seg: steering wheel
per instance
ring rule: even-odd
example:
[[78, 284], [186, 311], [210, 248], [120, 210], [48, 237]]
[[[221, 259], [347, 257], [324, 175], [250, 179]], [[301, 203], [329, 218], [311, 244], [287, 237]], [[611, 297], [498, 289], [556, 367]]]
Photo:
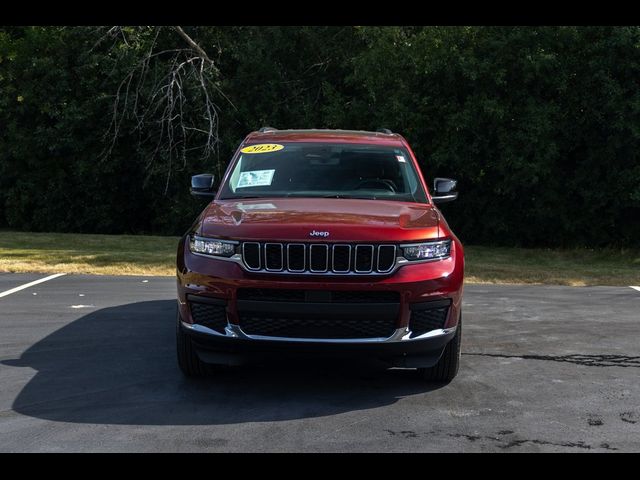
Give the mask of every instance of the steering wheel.
[[361, 189], [368, 185], [376, 185], [380, 186], [381, 185], [386, 189], [394, 193], [397, 191], [397, 187], [393, 181], [386, 179], [379, 179], [371, 178], [369, 179], [365, 179], [360, 181], [355, 187], [355, 189]]

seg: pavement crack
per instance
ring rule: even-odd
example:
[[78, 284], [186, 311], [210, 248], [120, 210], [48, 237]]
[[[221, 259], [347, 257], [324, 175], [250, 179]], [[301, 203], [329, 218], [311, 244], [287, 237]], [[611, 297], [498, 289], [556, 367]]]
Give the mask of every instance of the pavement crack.
[[574, 442], [556, 442], [538, 439], [518, 439], [508, 440], [491, 436], [483, 435], [474, 435], [454, 433], [448, 435], [455, 438], [464, 438], [472, 442], [479, 440], [488, 440], [498, 443], [497, 447], [501, 449], [508, 449], [528, 444], [560, 447], [569, 448], [576, 448], [588, 450], [599, 448], [612, 451], [617, 451], [619, 448], [612, 447], [607, 443], [602, 443], [597, 446], [590, 445], [582, 441]]
[[[529, 443], [539, 445], [559, 446], [560, 447], [577, 448], [589, 450], [593, 448], [592, 446], [585, 443], [581, 441], [577, 442], [553, 442], [544, 440], [534, 439], [520, 439], [516, 440], [513, 440], [504, 445], [499, 445], [498, 447], [503, 449], [507, 449], [520, 446]], [[612, 448], [608, 446], [608, 444], [602, 444], [607, 446], [607, 449], [612, 450]], [[618, 449], [613, 448], [614, 451]]]
[[464, 438], [472, 442], [474, 442], [478, 440], [489, 440], [499, 442], [503, 441], [502, 440], [498, 438], [489, 436], [481, 435], [475, 435], [456, 433], [448, 434], [448, 436], [455, 438]]
[[623, 412], [619, 414], [620, 419], [625, 422], [627, 423], [634, 424], [638, 423], [640, 421], [639, 416], [634, 413], [636, 412], [627, 411], [629, 412]]
[[578, 365], [598, 367], [623, 367], [640, 368], [640, 356], [632, 356], [605, 354], [592, 355], [584, 354], [560, 355], [517, 355], [494, 353], [485, 353], [465, 352], [461, 355], [474, 356], [480, 356], [500, 358], [516, 358], [528, 360], [537, 360], [559, 362], [572, 363]]
[[421, 433], [410, 431], [395, 431], [387, 429], [386, 432], [391, 436], [400, 436], [406, 439], [423, 437], [427, 436], [431, 437], [435, 434], [444, 434], [453, 438], [461, 438], [470, 442], [487, 441], [494, 442], [499, 449], [509, 449], [522, 446], [528, 444], [569, 448], [574, 448], [586, 450], [590, 450], [599, 448], [611, 451], [615, 451], [620, 450], [607, 443], [601, 443], [597, 445], [588, 444], [583, 441], [569, 442], [557, 442], [539, 439], [512, 439], [504, 438], [505, 435], [512, 435], [516, 433], [511, 430], [500, 430], [496, 436], [476, 434], [456, 433], [447, 433], [439, 431], [432, 431]]

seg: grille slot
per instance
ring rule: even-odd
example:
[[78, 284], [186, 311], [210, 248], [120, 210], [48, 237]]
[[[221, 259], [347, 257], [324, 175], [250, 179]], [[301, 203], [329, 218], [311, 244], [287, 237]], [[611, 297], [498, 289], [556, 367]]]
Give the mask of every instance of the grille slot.
[[220, 333], [225, 333], [225, 327], [227, 326], [226, 307], [222, 305], [216, 305], [212, 304], [191, 302], [190, 305], [192, 317], [195, 323], [207, 327]]
[[329, 249], [327, 245], [323, 244], [314, 244], [310, 246], [310, 271], [315, 273], [316, 272], [328, 272], [328, 261]]
[[372, 245], [357, 245], [355, 249], [355, 269], [356, 273], [367, 273], [372, 271], [373, 267], [374, 251], [375, 247]]
[[396, 264], [397, 247], [393, 245], [308, 243], [242, 242], [242, 259], [247, 270], [259, 272], [279, 273], [316, 274], [385, 274], [393, 271]]
[[306, 259], [305, 244], [287, 244], [287, 267], [289, 271], [294, 272], [303, 272], [306, 267]]
[[265, 246], [265, 269], [269, 271], [281, 271], [283, 268], [283, 245], [275, 243], [266, 243]]
[[390, 271], [393, 267], [395, 262], [396, 254], [396, 249], [395, 245], [381, 245], [378, 247], [377, 258], [377, 272], [386, 272]]
[[351, 264], [351, 245], [334, 245], [332, 252], [332, 271], [339, 273], [344, 273], [349, 272]]
[[260, 244], [255, 242], [246, 242], [242, 244], [243, 258], [244, 262], [248, 269], [253, 270], [258, 270], [261, 268], [260, 253]]

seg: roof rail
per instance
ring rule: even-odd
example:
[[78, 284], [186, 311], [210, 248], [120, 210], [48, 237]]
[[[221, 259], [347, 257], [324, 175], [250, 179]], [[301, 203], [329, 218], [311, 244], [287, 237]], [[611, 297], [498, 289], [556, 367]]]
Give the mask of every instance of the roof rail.
[[390, 129], [384, 128], [378, 128], [375, 132], [387, 134], [391, 134], [393, 133]]
[[260, 127], [259, 132], [263, 133], [272, 131], [276, 131], [277, 129], [273, 127], [265, 126], [261, 128]]

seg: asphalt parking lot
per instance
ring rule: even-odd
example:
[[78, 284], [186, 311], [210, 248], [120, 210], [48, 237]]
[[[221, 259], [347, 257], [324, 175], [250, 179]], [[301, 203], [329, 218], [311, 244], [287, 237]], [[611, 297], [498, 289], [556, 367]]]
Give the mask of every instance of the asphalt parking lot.
[[403, 452], [407, 451], [522, 452], [547, 451], [586, 452], [640, 451], [640, 291], [627, 287], [583, 287], [472, 285], [465, 286], [463, 354], [459, 376], [449, 385], [428, 385], [418, 380], [411, 370], [373, 370], [359, 366], [331, 365], [256, 366], [202, 380], [185, 380], [176, 366], [174, 346], [175, 280], [171, 278], [65, 275], [1, 297], [2, 293], [47, 275], [0, 273], [0, 451], [261, 451], [354, 451]]

